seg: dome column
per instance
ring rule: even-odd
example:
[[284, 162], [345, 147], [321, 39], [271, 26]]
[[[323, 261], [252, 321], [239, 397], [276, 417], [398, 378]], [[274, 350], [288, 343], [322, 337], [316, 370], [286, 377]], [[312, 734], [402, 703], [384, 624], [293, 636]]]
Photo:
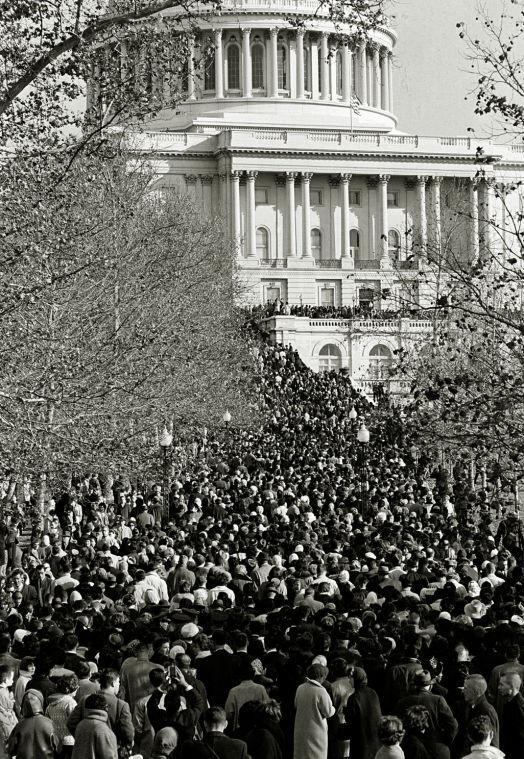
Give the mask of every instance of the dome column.
[[304, 73], [304, 29], [297, 29], [296, 36], [296, 70], [297, 74], [296, 91], [296, 95], [298, 99], [303, 99], [305, 94], [304, 81], [305, 78]]
[[387, 59], [388, 71], [388, 75], [389, 109], [392, 113], [394, 109], [393, 102], [393, 57], [392, 53], [388, 53]]
[[350, 103], [352, 95], [352, 53], [347, 42], [342, 47], [342, 95], [344, 103]]
[[367, 91], [367, 47], [365, 41], [359, 45], [358, 51], [359, 67], [359, 93], [360, 99], [363, 105], [368, 104]]
[[274, 27], [270, 31], [270, 73], [271, 71], [270, 80], [270, 97], [274, 98], [278, 98], [278, 55], [277, 51], [278, 33], [278, 29]]
[[380, 55], [378, 46], [374, 44], [373, 49], [372, 63], [373, 79], [373, 86], [372, 90], [373, 104], [375, 108], [380, 109], [381, 107], [381, 100]]
[[251, 83], [252, 79], [251, 74], [251, 59], [250, 40], [251, 28], [242, 28], [242, 59], [243, 63], [242, 67], [243, 71], [243, 97], [251, 97], [252, 95]]
[[330, 85], [330, 98], [333, 102], [337, 100], [337, 45], [334, 41], [330, 47], [329, 56], [329, 63]]
[[301, 176], [302, 180], [302, 217], [303, 224], [302, 239], [302, 259], [308, 260], [312, 259], [311, 244], [311, 219], [310, 196], [310, 182], [313, 174], [304, 172]]
[[224, 99], [224, 78], [223, 59], [222, 36], [222, 29], [217, 29], [214, 34], [215, 46], [215, 95], [217, 99]]
[[194, 100], [196, 96], [195, 91], [195, 39], [191, 36], [188, 41], [188, 83], [187, 100]]
[[258, 171], [249, 171], [245, 173], [247, 177], [246, 188], [246, 207], [247, 211], [246, 228], [247, 258], [251, 259], [256, 258], [256, 214], [255, 191], [255, 182], [258, 175]]
[[388, 61], [389, 57], [388, 50], [382, 49], [380, 55], [381, 76], [382, 82], [382, 110], [390, 111], [389, 100], [389, 66]]
[[318, 100], [320, 95], [319, 80], [319, 67], [318, 62], [319, 58], [318, 41], [315, 37], [310, 37], [311, 84], [311, 96], [313, 100]]
[[430, 250], [430, 257], [436, 261], [440, 261], [441, 251], [442, 230], [441, 217], [441, 189], [442, 177], [438, 176], [433, 176], [431, 183], [431, 211], [432, 241], [431, 239], [432, 250]]
[[297, 172], [286, 172], [286, 179], [287, 213], [288, 258], [296, 258], [296, 227], [295, 186], [295, 179], [297, 176]]
[[321, 49], [320, 53], [321, 57], [321, 70], [320, 93], [320, 98], [323, 100], [329, 100], [329, 61], [328, 38], [327, 33], [321, 33]]

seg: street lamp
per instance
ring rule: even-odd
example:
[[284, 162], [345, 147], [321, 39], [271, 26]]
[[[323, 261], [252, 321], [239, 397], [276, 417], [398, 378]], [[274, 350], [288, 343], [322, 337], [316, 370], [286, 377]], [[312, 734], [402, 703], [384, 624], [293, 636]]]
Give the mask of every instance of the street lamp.
[[163, 508], [164, 518], [167, 522], [169, 516], [168, 499], [168, 451], [171, 447], [173, 440], [173, 435], [168, 430], [165, 425], [159, 439], [159, 444], [162, 450], [162, 476], [163, 474], [162, 488]]
[[349, 419], [353, 422], [357, 420], [358, 414], [356, 410], [353, 406], [349, 412], [348, 415]]
[[229, 411], [227, 409], [223, 414], [222, 419], [227, 429], [231, 421], [232, 417]]
[[367, 475], [366, 460], [367, 446], [370, 440], [370, 433], [363, 422], [357, 433], [357, 440], [359, 444], [360, 472], [361, 495], [362, 509], [362, 516], [364, 517], [367, 510], [367, 487], [368, 489]]

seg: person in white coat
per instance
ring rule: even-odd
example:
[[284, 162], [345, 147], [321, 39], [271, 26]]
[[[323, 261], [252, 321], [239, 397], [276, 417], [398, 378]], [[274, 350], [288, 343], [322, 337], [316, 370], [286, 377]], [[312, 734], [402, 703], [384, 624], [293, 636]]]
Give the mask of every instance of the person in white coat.
[[335, 714], [335, 709], [328, 693], [323, 684], [328, 674], [328, 668], [320, 664], [312, 664], [307, 671], [306, 681], [297, 688], [295, 699], [296, 712], [294, 730], [294, 759], [327, 759], [328, 751], [328, 724], [327, 720]]

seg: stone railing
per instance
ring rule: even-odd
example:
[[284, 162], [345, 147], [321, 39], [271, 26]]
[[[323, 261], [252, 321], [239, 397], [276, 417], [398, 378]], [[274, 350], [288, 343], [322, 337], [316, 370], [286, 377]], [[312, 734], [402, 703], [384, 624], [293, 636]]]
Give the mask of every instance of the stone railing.
[[380, 267], [380, 259], [372, 259], [370, 260], [357, 260], [354, 265], [356, 270], [378, 270]]
[[272, 268], [280, 268], [282, 269], [287, 268], [287, 259], [283, 258], [279, 258], [275, 259], [260, 259], [259, 263], [261, 267]]
[[341, 259], [321, 260], [315, 259], [315, 265], [317, 268], [328, 269], [341, 269]]

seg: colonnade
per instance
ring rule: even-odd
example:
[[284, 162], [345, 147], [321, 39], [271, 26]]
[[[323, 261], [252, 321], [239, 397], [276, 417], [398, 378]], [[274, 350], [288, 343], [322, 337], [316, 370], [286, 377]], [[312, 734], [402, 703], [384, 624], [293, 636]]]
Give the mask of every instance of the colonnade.
[[[286, 204], [284, 209], [286, 237], [285, 258], [311, 261], [311, 212], [310, 185], [314, 175], [310, 172], [290, 171], [277, 176], [277, 184], [285, 185]], [[418, 256], [439, 259], [442, 251], [442, 176], [428, 176], [406, 177], [407, 182], [415, 188], [414, 230], [413, 235], [414, 251]], [[256, 259], [256, 215], [255, 188], [258, 171], [249, 170], [221, 174], [221, 198], [228, 197], [224, 185], [229, 179], [231, 183], [231, 222], [232, 234], [240, 249], [241, 231], [241, 181], [245, 181], [245, 219], [244, 240], [245, 258]], [[487, 180], [479, 181], [473, 178], [469, 181], [469, 206], [464, 212], [470, 226], [469, 243], [469, 256], [471, 261], [476, 261], [480, 255], [489, 251], [493, 242], [491, 233], [495, 194], [493, 181]], [[388, 238], [390, 217], [388, 199], [390, 175], [371, 175], [367, 179], [369, 186], [377, 190], [377, 216], [379, 244], [379, 260], [389, 261]], [[341, 258], [348, 260], [352, 257], [350, 243], [350, 191], [352, 174], [342, 173], [336, 176], [338, 180], [341, 224]], [[297, 179], [300, 183], [300, 193], [302, 240], [301, 251], [297, 246]]]

